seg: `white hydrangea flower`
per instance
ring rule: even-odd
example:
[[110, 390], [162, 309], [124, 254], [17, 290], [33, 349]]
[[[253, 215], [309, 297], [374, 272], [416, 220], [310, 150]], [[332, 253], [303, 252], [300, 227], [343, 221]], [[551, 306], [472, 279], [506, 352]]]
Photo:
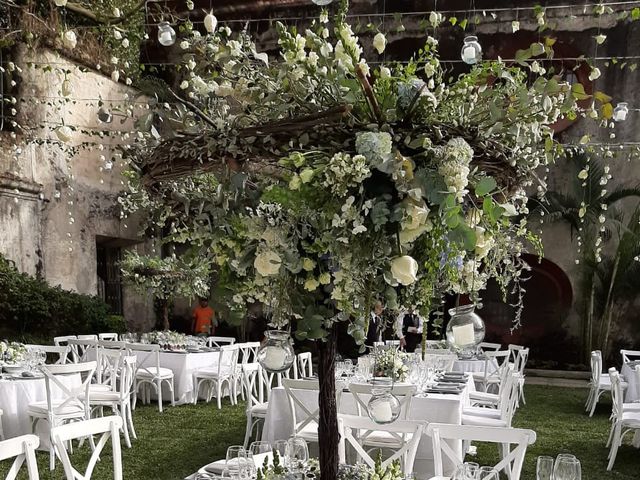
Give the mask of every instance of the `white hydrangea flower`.
[[438, 172], [442, 175], [449, 192], [455, 194], [458, 202], [462, 202], [464, 195], [469, 192], [465, 189], [468, 185], [468, 176], [470, 172], [469, 165], [473, 157], [473, 150], [464, 139], [457, 137], [450, 140], [440, 151], [442, 158], [441, 164], [438, 168]]
[[378, 32], [374, 37], [373, 42], [373, 46], [379, 54], [383, 53], [386, 47], [387, 42], [386, 38], [384, 34], [380, 32]]
[[280, 256], [276, 253], [272, 251], [265, 251], [256, 256], [254, 262], [254, 266], [256, 270], [260, 275], [265, 276], [270, 276], [275, 275], [279, 272], [282, 261]]

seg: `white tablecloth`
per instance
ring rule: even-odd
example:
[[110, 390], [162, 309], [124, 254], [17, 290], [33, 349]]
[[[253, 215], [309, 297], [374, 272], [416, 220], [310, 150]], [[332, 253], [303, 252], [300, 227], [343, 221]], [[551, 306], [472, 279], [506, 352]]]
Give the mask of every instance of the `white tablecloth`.
[[[468, 391], [475, 391], [475, 386], [470, 376], [466, 390], [460, 395], [429, 394], [425, 397], [413, 397], [411, 405], [409, 419], [431, 422], [455, 424], [461, 424], [462, 407], [468, 405]], [[272, 389], [261, 440], [272, 442], [289, 438], [294, 428], [286, 393], [283, 386]], [[428, 479], [432, 477], [434, 472], [432, 447], [430, 438], [424, 435], [419, 445], [414, 466], [414, 472], [417, 479]], [[342, 394], [340, 413], [357, 414], [356, 401], [348, 391]], [[317, 393], [312, 391], [302, 391], [299, 396], [305, 404], [317, 406]], [[461, 441], [456, 446], [458, 452], [462, 455]], [[449, 468], [446, 464], [444, 469]]]
[[625, 395], [625, 402], [632, 402], [640, 400], [640, 386], [638, 382], [637, 376], [635, 372], [635, 362], [629, 363], [623, 363], [620, 373], [628, 384]]
[[[46, 390], [45, 379], [41, 378], [10, 379], [4, 378], [0, 379], [0, 407], [3, 411], [2, 422], [5, 438], [9, 438], [32, 433], [31, 421], [27, 413], [28, 405], [33, 402], [46, 401]], [[49, 426], [47, 420], [41, 420], [37, 422], [36, 431], [40, 438], [40, 449], [48, 449], [49, 443]], [[81, 380], [79, 375], [60, 376], [61, 383], [69, 388], [81, 386]], [[59, 399], [66, 397], [57, 386], [52, 385], [52, 398]]]
[[[198, 368], [218, 366], [219, 352], [186, 353], [160, 352], [160, 367], [172, 369], [174, 376], [174, 387], [175, 399], [177, 404], [192, 403], [194, 393], [193, 374]], [[139, 362], [145, 366], [153, 366], [154, 359], [153, 355], [149, 356], [147, 352], [136, 352]], [[163, 399], [170, 399], [170, 392], [165, 382], [163, 382]]]

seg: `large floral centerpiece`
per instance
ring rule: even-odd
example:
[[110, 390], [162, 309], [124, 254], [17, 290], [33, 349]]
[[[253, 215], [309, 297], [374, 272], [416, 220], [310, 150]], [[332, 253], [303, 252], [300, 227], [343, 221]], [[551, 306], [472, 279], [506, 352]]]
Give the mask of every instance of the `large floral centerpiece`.
[[377, 349], [374, 354], [374, 375], [380, 377], [387, 377], [396, 381], [404, 381], [408, 375], [409, 369], [406, 363], [409, 358], [409, 354], [404, 352], [399, 351], [394, 348]]
[[[141, 140], [125, 151], [135, 167], [129, 180], [130, 193], [122, 199], [125, 214], [144, 209], [151, 227], [167, 231], [166, 242], [183, 245], [182, 267], [197, 270], [207, 263], [217, 279], [216, 298], [227, 298], [233, 312], [245, 313], [248, 304], [262, 302], [274, 326], [290, 325], [299, 339], [317, 340], [320, 358], [320, 458], [324, 478], [335, 478], [337, 470], [337, 421], [334, 398], [335, 325], [347, 321], [349, 333], [362, 346], [370, 313], [376, 299], [382, 298], [390, 309], [413, 305], [426, 318], [445, 293], [466, 294], [475, 302], [489, 278], [495, 278], [505, 294], [512, 293], [521, 307], [524, 291], [520, 281], [529, 267], [521, 256], [530, 246], [540, 252], [540, 243], [521, 214], [526, 213], [527, 191], [544, 191], [545, 186], [534, 171], [551, 162], [562, 149], [549, 126], [564, 116], [576, 116], [576, 101], [584, 91], [538, 69], [531, 71], [497, 61], [480, 63], [458, 78], [448, 79], [439, 60], [436, 39], [427, 36], [425, 44], [407, 64], [371, 66], [363, 56], [363, 48], [346, 20], [347, 3], [342, 1], [332, 21], [325, 10], [309, 28], [301, 32], [278, 23], [280, 57], [277, 62], [258, 51], [248, 34], [212, 24], [207, 35], [196, 33], [181, 42], [185, 75], [178, 92], [154, 82], [153, 90], [160, 100], [154, 110], [139, 122]], [[552, 56], [550, 44], [535, 44], [538, 54]], [[382, 53], [385, 44], [378, 36], [375, 48]], [[163, 99], [179, 100], [179, 107], [163, 103]], [[149, 259], [135, 257], [142, 266]]]
[[24, 344], [18, 342], [0, 341], [0, 362], [7, 364], [18, 364], [22, 362], [27, 351], [27, 350]]
[[174, 331], [167, 330], [163, 331], [154, 331], [142, 334], [141, 339], [142, 343], [158, 344], [165, 348], [182, 347], [184, 349], [188, 341], [187, 335]]

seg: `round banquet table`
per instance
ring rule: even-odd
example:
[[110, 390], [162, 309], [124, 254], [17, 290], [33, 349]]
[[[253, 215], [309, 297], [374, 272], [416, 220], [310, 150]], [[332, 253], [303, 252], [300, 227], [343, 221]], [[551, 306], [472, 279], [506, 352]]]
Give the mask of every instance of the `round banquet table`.
[[[27, 413], [28, 405], [33, 402], [46, 401], [46, 387], [44, 377], [32, 378], [16, 378], [5, 375], [0, 378], [0, 407], [3, 411], [2, 422], [5, 438], [9, 438], [32, 433], [31, 421]], [[37, 422], [36, 433], [40, 438], [40, 449], [48, 449], [49, 443], [49, 427], [48, 422], [41, 419]], [[81, 379], [78, 374], [59, 376], [61, 383], [70, 388], [81, 386]], [[64, 394], [56, 385], [52, 385], [52, 398], [57, 399], [65, 398]]]

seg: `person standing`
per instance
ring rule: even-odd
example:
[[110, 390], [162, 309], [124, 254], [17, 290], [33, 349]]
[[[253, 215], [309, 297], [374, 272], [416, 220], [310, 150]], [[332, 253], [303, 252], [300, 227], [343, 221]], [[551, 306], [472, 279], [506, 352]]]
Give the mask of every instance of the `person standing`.
[[382, 341], [382, 337], [384, 326], [384, 322], [382, 316], [385, 307], [381, 300], [377, 300], [374, 305], [373, 311], [370, 314], [365, 343], [366, 346], [372, 348], [376, 342]]
[[199, 297], [199, 304], [193, 311], [193, 317], [192, 330], [195, 335], [207, 336], [215, 334], [215, 312], [208, 304], [208, 299], [204, 297]]
[[423, 319], [416, 311], [415, 306], [411, 306], [408, 310], [402, 313], [397, 317], [396, 326], [396, 330], [401, 338], [401, 345], [403, 344], [407, 352], [414, 352], [421, 343], [423, 333], [422, 329], [423, 323]]

